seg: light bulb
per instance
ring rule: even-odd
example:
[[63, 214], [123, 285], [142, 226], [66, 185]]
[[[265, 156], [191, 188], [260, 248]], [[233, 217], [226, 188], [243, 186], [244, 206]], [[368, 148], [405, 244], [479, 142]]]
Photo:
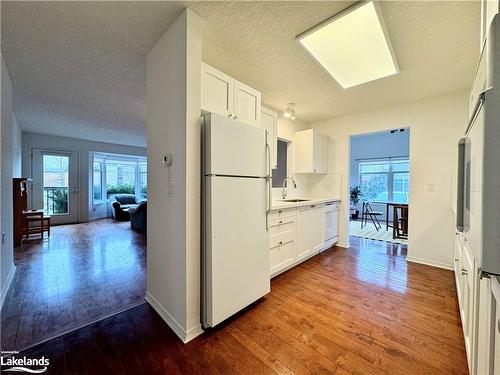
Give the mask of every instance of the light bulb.
[[291, 114], [288, 110], [284, 113], [284, 117], [287, 118], [291, 118], [292, 115]]

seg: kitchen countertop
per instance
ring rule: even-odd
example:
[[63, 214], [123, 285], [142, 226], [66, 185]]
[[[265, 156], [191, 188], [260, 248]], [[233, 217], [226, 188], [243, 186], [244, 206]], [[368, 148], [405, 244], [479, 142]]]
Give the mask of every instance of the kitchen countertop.
[[271, 210], [290, 208], [308, 205], [311, 205], [334, 201], [335, 202], [339, 202], [342, 200], [337, 197], [320, 198], [300, 197], [301, 198], [293, 197], [292, 197], [286, 199], [306, 199], [305, 201], [297, 202], [284, 202], [280, 200], [272, 200], [272, 206]]

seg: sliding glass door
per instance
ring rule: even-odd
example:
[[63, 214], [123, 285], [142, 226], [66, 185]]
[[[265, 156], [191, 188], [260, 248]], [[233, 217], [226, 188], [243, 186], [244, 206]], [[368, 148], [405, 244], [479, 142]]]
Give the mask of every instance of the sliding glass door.
[[43, 209], [45, 215], [50, 215], [52, 224], [65, 224], [78, 222], [79, 204], [78, 177], [78, 154], [74, 152], [63, 152], [38, 149], [33, 149], [32, 172], [33, 179], [32, 198], [32, 209]]

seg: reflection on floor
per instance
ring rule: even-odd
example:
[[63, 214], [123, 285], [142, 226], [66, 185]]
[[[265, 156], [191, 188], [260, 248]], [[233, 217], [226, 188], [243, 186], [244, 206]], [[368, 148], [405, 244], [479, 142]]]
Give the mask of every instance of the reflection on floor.
[[130, 230], [130, 222], [114, 223], [110, 218], [83, 224], [56, 226], [51, 229], [51, 237], [42, 241], [33, 241], [15, 250], [16, 274], [3, 306], [1, 315], [2, 331], [2, 350], [18, 350], [118, 312], [144, 302], [146, 287], [146, 243], [145, 236]]
[[22, 353], [31, 357], [50, 355], [49, 372], [55, 374], [79, 373], [84, 374], [215, 374], [219, 373], [242, 374], [294, 373], [353, 374], [467, 374], [467, 365], [455, 289], [453, 272], [405, 261], [406, 246], [361, 239], [352, 237], [350, 249], [332, 248], [277, 277], [272, 280], [271, 293], [260, 301], [220, 326], [184, 345], [153, 310], [146, 304], [58, 338]]
[[367, 225], [361, 228], [361, 221], [349, 221], [349, 235], [353, 236], [370, 239], [383, 241], [402, 244], [407, 244], [407, 240], [403, 239], [393, 239], [393, 235], [392, 228], [389, 228], [389, 230], [386, 230], [385, 221], [380, 221], [382, 227], [377, 231], [374, 225], [371, 221], [368, 221]]

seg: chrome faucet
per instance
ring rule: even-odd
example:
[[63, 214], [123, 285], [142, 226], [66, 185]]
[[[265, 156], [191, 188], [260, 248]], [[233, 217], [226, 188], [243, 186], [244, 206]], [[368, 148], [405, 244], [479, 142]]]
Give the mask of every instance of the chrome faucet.
[[287, 189], [286, 191], [287, 185], [287, 180], [291, 180], [293, 184], [293, 188], [297, 188], [297, 187], [296, 183], [294, 179], [290, 177], [286, 177], [283, 181], [282, 189], [283, 187], [282, 194], [282, 198], [283, 200], [286, 199], [287, 193]]

